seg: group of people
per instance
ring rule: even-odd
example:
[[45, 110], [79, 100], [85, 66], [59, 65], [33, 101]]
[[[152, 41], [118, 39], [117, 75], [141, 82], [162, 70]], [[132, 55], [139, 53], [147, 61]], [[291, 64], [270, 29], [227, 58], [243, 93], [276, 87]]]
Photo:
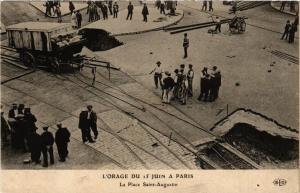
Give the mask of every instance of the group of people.
[[207, 3], [209, 4], [209, 11], [213, 11], [213, 1], [211, 0], [208, 1], [208, 3], [207, 0], [204, 0], [202, 4], [202, 6], [201, 10], [203, 11], [207, 11]]
[[57, 14], [56, 11], [57, 8], [61, 7], [60, 1], [56, 0], [51, 1], [47, 0], [43, 6], [44, 6], [46, 10], [45, 11], [45, 15], [48, 16], [55, 16]]
[[[149, 73], [154, 75], [154, 83], [156, 88], [161, 87], [162, 91], [161, 99], [163, 103], [169, 104], [171, 100], [176, 99], [180, 101], [183, 106], [187, 103], [188, 97], [193, 97], [193, 84], [194, 74], [193, 65], [191, 64], [188, 65], [188, 69], [186, 70], [185, 64], [181, 64], [178, 69], [174, 69], [174, 75], [173, 77], [169, 71], [163, 71], [160, 60], [158, 61], [155, 68]], [[203, 68], [200, 83], [201, 89], [200, 94], [198, 98], [199, 101], [209, 101], [211, 102], [217, 99], [219, 95], [219, 89], [221, 85], [221, 73], [215, 65], [209, 73], [207, 66]]]
[[290, 21], [291, 20], [287, 20], [284, 30], [283, 34], [281, 38], [283, 41], [283, 39], [288, 40], [288, 43], [293, 43], [294, 41], [296, 31], [297, 33], [298, 22], [298, 18], [299, 20], [298, 16], [297, 16], [292, 24]]
[[57, 147], [59, 157], [61, 162], [64, 162], [68, 154], [68, 144], [70, 140], [71, 135], [67, 128], [63, 127], [61, 123], [57, 123], [57, 130], [54, 137], [52, 133], [48, 130], [48, 126], [43, 127], [44, 132], [41, 135], [37, 133], [38, 128], [36, 125], [37, 120], [34, 114], [32, 114], [30, 108], [25, 108], [25, 104], [12, 104], [12, 106], [8, 113], [8, 119], [4, 118], [4, 113], [5, 112], [1, 111], [1, 135], [3, 147], [6, 147], [10, 145], [13, 149], [20, 150], [24, 152], [30, 152], [32, 158], [27, 162], [33, 162], [37, 164], [41, 163], [41, 153], [43, 156], [43, 167], [48, 167], [48, 153], [50, 160], [50, 164], [54, 164], [53, 146], [55, 142]]

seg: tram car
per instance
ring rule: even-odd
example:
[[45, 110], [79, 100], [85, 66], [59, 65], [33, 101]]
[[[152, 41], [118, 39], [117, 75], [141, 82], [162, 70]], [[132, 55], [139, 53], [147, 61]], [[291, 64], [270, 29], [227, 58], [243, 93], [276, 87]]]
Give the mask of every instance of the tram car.
[[41, 22], [24, 22], [22, 23], [15, 24], [6, 27], [6, 30], [8, 38], [8, 43], [9, 47], [16, 49], [20, 56], [20, 58], [26, 66], [34, 67], [39, 66], [50, 66], [51, 70], [56, 71], [60, 71], [64, 69], [69, 69], [72, 62], [69, 61], [74, 60], [74, 54], [81, 52], [82, 48], [86, 42], [86, 38], [78, 33], [77, 30], [74, 30], [71, 23], [63, 23]]

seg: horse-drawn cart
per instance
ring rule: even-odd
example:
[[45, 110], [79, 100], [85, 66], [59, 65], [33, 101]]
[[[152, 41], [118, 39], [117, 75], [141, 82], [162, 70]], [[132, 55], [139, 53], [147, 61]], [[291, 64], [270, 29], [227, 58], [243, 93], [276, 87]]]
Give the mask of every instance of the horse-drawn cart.
[[70, 68], [70, 60], [74, 60], [73, 55], [80, 52], [86, 41], [86, 39], [75, 31], [70, 23], [61, 23], [39, 22], [24, 22], [5, 27], [6, 28], [8, 39], [8, 43], [9, 47], [16, 49], [19, 54], [20, 54], [20, 58], [26, 66], [35, 67], [39, 65], [45, 66], [49, 66], [53, 71], [60, 71], [65, 69]]
[[231, 20], [228, 24], [229, 24], [229, 29], [231, 33], [241, 33], [245, 32], [246, 28], [246, 24], [245, 19], [248, 19], [244, 17], [236, 17], [238, 16], [235, 17], [232, 19]]

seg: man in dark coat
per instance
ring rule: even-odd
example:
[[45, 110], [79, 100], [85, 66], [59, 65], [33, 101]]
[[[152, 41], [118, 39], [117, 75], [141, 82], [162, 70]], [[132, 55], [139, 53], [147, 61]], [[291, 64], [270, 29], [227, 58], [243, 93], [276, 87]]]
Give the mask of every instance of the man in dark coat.
[[48, 127], [46, 126], [44, 127], [43, 128], [44, 132], [41, 134], [42, 144], [43, 162], [43, 167], [48, 167], [48, 154], [49, 152], [50, 160], [50, 164], [54, 164], [53, 146], [54, 142], [54, 138], [52, 133], [48, 131]]
[[82, 111], [79, 116], [79, 128], [81, 129], [82, 133], [82, 139], [84, 144], [87, 141], [91, 142], [89, 143], [93, 143], [95, 142], [91, 137], [91, 128], [94, 134], [94, 138], [96, 139], [98, 135], [97, 126], [97, 117], [96, 113], [92, 111], [92, 105], [88, 105], [87, 107], [87, 111]]
[[204, 96], [204, 100], [207, 100], [208, 96], [209, 88], [208, 83], [209, 85], [209, 76], [207, 72], [207, 68], [205, 66], [202, 71], [202, 74], [200, 82], [200, 94], [198, 98], [199, 101], [201, 101]]
[[187, 89], [188, 93], [188, 96], [191, 97], [193, 96], [193, 80], [194, 76], [193, 65], [191, 64], [189, 64], [189, 69], [187, 74], [188, 86], [188, 91]]
[[213, 1], [211, 0], [209, 0], [209, 11], [213, 11]]
[[145, 22], [147, 22], [147, 15], [149, 15], [149, 12], [146, 4], [144, 4], [144, 6], [142, 10], [143, 20]]
[[131, 19], [132, 21], [133, 10], [134, 8], [132, 4], [131, 3], [130, 1], [129, 4], [127, 8], [128, 12], [126, 20], [128, 20], [130, 16], [130, 21]]
[[29, 136], [29, 139], [28, 143], [31, 154], [31, 161], [37, 163], [35, 164], [39, 164], [41, 161], [40, 159], [42, 147], [42, 140], [40, 135], [35, 132], [33, 133]]
[[160, 3], [160, 14], [162, 14], [166, 15], [165, 10], [165, 4], [164, 3]]
[[75, 11], [75, 7], [72, 1], [69, 1], [69, 9], [72, 16], [74, 9]]
[[171, 73], [170, 73], [166, 71], [166, 73], [165, 71], [166, 76], [163, 80], [163, 90], [162, 97], [163, 103], [165, 103], [169, 104], [172, 97], [172, 91], [175, 84], [174, 80], [171, 76]]
[[282, 39], [286, 38], [284, 39], [287, 40], [288, 39], [289, 31], [291, 27], [290, 21], [288, 20], [285, 26], [284, 32], [281, 38]]
[[56, 142], [58, 152], [60, 159], [59, 161], [64, 162], [66, 157], [68, 156], [68, 144], [70, 141], [70, 137], [71, 135], [67, 128], [64, 127], [63, 128], [61, 123], [57, 124], [58, 129], [55, 134], [55, 144]]
[[25, 106], [24, 104], [19, 104], [18, 109], [18, 114], [24, 114], [24, 110]]
[[113, 18], [117, 18], [118, 16], [119, 8], [119, 6], [116, 1], [113, 6]]
[[114, 1], [110, 0], [108, 2], [108, 8], [111, 16], [113, 13], [112, 9], [113, 3], [113, 2]]
[[81, 28], [82, 19], [82, 15], [79, 10], [76, 12], [77, 25], [78, 29]]
[[101, 9], [103, 14], [103, 18], [104, 20], [108, 19], [108, 9], [106, 5], [104, 4], [103, 3]]
[[289, 39], [288, 43], [293, 43], [294, 41], [294, 39], [296, 31], [296, 26], [294, 22], [291, 26], [291, 27], [289, 31]]

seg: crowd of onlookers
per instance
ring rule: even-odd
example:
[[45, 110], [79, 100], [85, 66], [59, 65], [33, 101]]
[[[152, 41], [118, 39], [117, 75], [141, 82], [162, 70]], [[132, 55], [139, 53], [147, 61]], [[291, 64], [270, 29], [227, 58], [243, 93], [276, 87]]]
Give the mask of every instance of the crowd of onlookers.
[[[157, 65], [150, 73], [150, 74], [154, 73], [154, 83], [157, 89], [160, 86], [162, 90], [162, 103], [170, 103], [171, 100], [177, 100], [181, 102], [181, 104], [185, 105], [189, 97], [193, 97], [193, 82], [194, 76], [193, 65], [189, 63], [187, 71], [185, 64], [181, 64], [178, 69], [174, 69], [174, 76], [168, 71], [163, 71], [160, 60], [155, 64]], [[200, 94], [198, 98], [199, 101], [209, 101], [211, 102], [217, 99], [219, 95], [219, 89], [221, 85], [221, 73], [216, 66], [211, 69], [204, 67], [201, 73], [200, 86]]]
[[44, 131], [40, 134], [36, 131], [39, 129], [36, 125], [37, 119], [35, 115], [31, 113], [31, 108], [25, 108], [24, 104], [12, 104], [12, 106], [8, 113], [8, 119], [4, 118], [4, 113], [1, 105], [1, 131], [2, 147], [5, 148], [11, 146], [12, 149], [17, 150], [23, 151], [25, 153], [30, 151], [30, 159], [24, 161], [24, 163], [28, 163], [33, 162], [37, 164], [41, 163], [41, 153], [43, 156], [43, 167], [48, 167], [48, 156], [50, 159], [50, 164], [54, 164], [54, 158], [53, 147], [54, 143], [56, 144], [59, 157], [59, 161], [64, 162], [68, 154], [68, 144], [70, 140], [70, 133], [67, 128], [63, 127], [61, 123], [57, 123], [57, 129], [55, 133], [55, 136], [48, 130], [49, 126], [44, 126], [42, 127]]

